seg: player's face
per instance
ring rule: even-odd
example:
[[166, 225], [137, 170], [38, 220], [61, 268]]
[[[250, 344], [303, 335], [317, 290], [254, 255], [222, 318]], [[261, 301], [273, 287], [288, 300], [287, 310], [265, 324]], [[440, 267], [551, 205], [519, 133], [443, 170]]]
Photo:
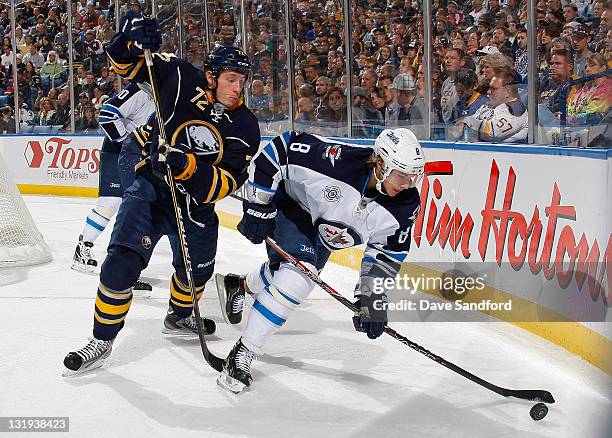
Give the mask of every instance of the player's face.
[[402, 191], [416, 186], [420, 180], [420, 176], [416, 175], [410, 175], [402, 173], [396, 170], [393, 170], [388, 177], [384, 180], [382, 184], [385, 191], [388, 195], [392, 197], [398, 194]]
[[231, 71], [223, 71], [219, 76], [217, 80], [216, 97], [218, 101], [228, 108], [233, 108], [237, 106], [241, 97], [246, 81], [246, 75]]

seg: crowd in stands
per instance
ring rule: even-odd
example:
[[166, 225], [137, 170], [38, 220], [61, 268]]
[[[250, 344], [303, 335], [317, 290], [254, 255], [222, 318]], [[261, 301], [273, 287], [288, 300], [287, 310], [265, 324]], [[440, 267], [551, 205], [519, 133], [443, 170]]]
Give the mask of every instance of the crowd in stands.
[[[539, 141], [548, 143], [608, 146], [612, 79], [612, 5], [610, 0], [538, 0], [537, 5], [537, 30], [536, 41], [538, 57], [535, 61], [536, 77], [528, 73], [527, 0], [433, 0], [431, 29], [433, 33], [432, 103], [425, 105], [424, 32], [422, 0], [351, 0], [351, 42], [353, 58], [347, 61], [342, 0], [294, 0], [291, 9], [293, 49], [294, 116], [296, 127], [328, 135], [374, 137], [387, 126], [409, 126], [421, 137], [426, 137], [424, 125], [426, 107], [432, 108], [433, 139], [502, 142], [527, 142], [527, 89], [529, 80], [537, 81], [538, 118], [544, 134]], [[115, 4], [110, 0], [75, 0], [72, 4], [73, 27], [69, 32], [65, 0], [29, 0], [17, 7], [17, 63], [21, 124], [67, 126], [70, 119], [67, 56], [68, 37], [73, 39], [77, 130], [88, 133], [97, 130], [96, 111], [104, 100], [119, 89], [116, 73], [109, 71], [102, 47], [114, 36]], [[159, 0], [157, 16], [162, 30], [162, 52], [178, 53], [180, 47], [185, 58], [200, 67], [206, 56], [207, 29], [209, 43], [243, 45], [243, 38], [255, 66], [247, 97], [249, 105], [267, 130], [288, 128], [289, 100], [288, 57], [284, 2], [269, 0], [246, 0], [246, 32], [241, 31], [240, 0], [209, 0], [206, 18], [204, 0], [182, 2], [182, 20], [177, 17], [176, 0]], [[11, 124], [4, 121], [13, 103], [11, 29], [7, 5], [0, 6], [0, 28], [4, 36], [3, 53], [0, 57], [0, 105], [3, 116], [0, 128], [10, 133]], [[584, 142], [563, 135], [584, 128], [599, 128]], [[143, 11], [151, 5], [131, 0], [120, 2], [120, 15], [130, 8]], [[347, 127], [347, 104], [352, 108], [352, 128]], [[347, 78], [347, 62], [352, 66], [353, 78]], [[346, 102], [349, 86], [353, 102]]]

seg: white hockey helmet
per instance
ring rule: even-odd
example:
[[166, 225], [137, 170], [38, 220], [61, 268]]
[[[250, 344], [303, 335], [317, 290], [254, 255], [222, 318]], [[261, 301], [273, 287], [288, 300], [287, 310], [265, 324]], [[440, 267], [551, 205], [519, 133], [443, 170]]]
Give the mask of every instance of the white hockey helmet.
[[374, 148], [375, 155], [380, 157], [383, 161], [382, 174], [382, 180], [375, 175], [377, 182], [377, 189], [382, 193], [381, 183], [390, 176], [392, 171], [395, 170], [401, 174], [406, 175], [411, 177], [412, 186], [416, 186], [421, 179], [424, 173], [425, 159], [419, 141], [411, 130], [406, 128], [397, 128], [393, 129], [386, 129], [382, 131], [375, 141]]

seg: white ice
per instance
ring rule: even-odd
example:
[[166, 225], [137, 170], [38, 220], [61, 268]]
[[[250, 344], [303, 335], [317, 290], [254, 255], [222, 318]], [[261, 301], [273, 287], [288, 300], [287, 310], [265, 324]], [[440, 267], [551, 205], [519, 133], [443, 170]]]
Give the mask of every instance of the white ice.
[[[70, 437], [205, 437], [209, 436], [292, 437], [608, 437], [611, 430], [611, 377], [564, 350], [514, 326], [499, 322], [439, 323], [393, 323], [394, 329], [435, 353], [496, 384], [517, 389], [548, 389], [557, 400], [544, 420], [535, 423], [529, 416], [530, 402], [505, 399], [469, 381], [386, 336], [374, 341], [353, 330], [349, 312], [321, 291], [316, 290], [270, 342], [266, 354], [253, 363], [253, 388], [236, 396], [215, 385], [216, 373], [204, 363], [197, 340], [171, 339], [161, 334], [162, 321], [167, 307], [168, 283], [171, 272], [169, 244], [163, 239], [144, 275], [154, 286], [152, 299], [134, 299], [125, 327], [115, 342], [113, 354], [103, 368], [88, 375], [69, 379], [61, 378], [65, 353], [83, 346], [90, 335], [98, 277], [70, 270], [71, 259], [84, 219], [95, 201], [87, 199], [32, 196], [25, 199], [55, 258], [49, 265], [0, 271], [0, 416], [70, 416]], [[248, 272], [263, 261], [263, 246], [254, 247], [234, 231], [221, 227], [216, 272]], [[218, 333], [209, 339], [210, 349], [225, 357], [240, 333], [223, 323], [214, 287], [210, 283], [201, 303], [201, 312], [217, 321]], [[323, 278], [350, 296], [357, 272], [332, 264], [325, 268]], [[97, 242], [93, 251], [102, 260], [110, 234], [109, 229]]]

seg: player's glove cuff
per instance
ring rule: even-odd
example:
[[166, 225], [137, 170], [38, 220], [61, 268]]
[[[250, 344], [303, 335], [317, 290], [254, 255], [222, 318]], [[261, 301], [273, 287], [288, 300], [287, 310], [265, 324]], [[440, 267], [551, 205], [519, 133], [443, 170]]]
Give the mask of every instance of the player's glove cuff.
[[359, 299], [354, 303], [357, 308], [357, 312], [353, 318], [353, 323], [356, 331], [365, 332], [370, 339], [376, 339], [382, 334], [388, 321], [387, 310], [387, 296], [384, 294], [361, 295], [357, 297]]
[[237, 227], [238, 231], [253, 243], [256, 244], [262, 243], [264, 239], [272, 234], [275, 228], [276, 208], [273, 204], [260, 204], [244, 201], [243, 204], [243, 216]]

